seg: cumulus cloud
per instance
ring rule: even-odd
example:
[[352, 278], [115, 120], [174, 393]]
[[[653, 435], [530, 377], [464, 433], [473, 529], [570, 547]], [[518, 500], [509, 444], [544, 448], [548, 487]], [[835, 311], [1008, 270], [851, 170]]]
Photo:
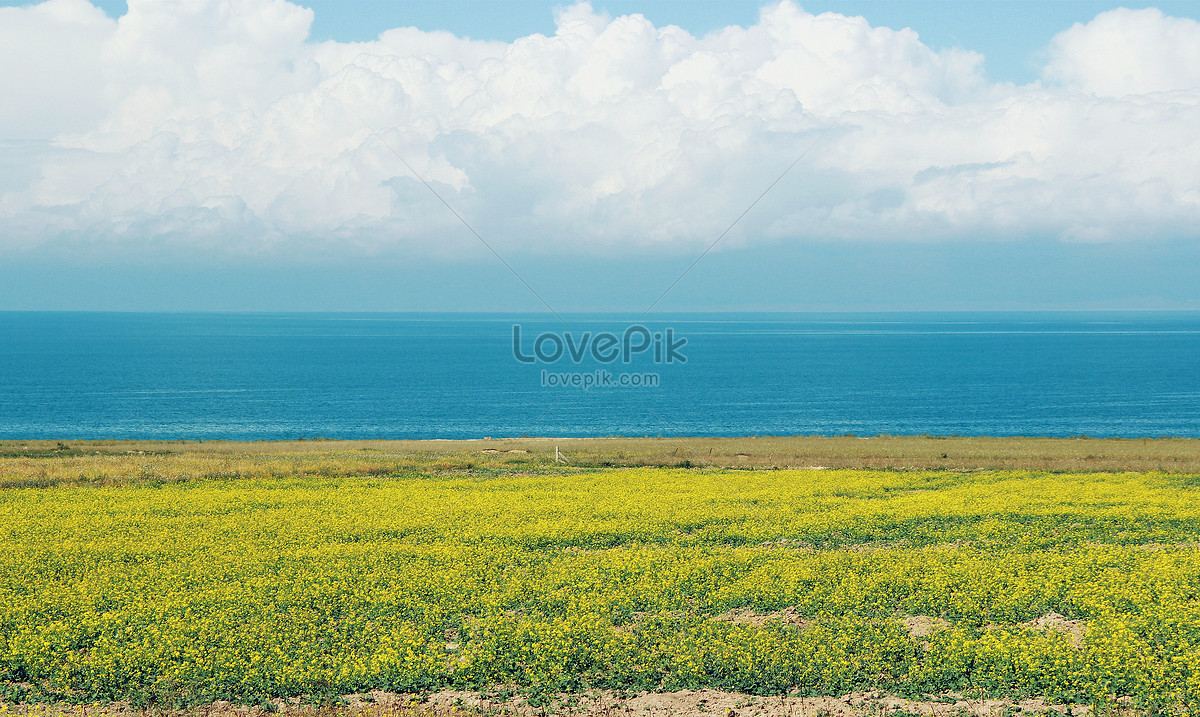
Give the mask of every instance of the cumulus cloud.
[[1195, 236], [1200, 209], [1200, 24], [1149, 10], [1116, 10], [1064, 31], [1051, 43], [1042, 82], [1024, 86], [986, 82], [981, 55], [962, 49], [931, 50], [913, 30], [872, 26], [862, 18], [810, 13], [789, 1], [764, 7], [757, 23], [696, 37], [674, 26], [657, 27], [639, 14], [608, 18], [582, 3], [559, 11], [553, 36], [533, 35], [509, 43], [473, 41], [446, 33], [399, 27], [363, 43], [310, 42], [311, 11], [283, 0], [129, 0], [129, 12], [115, 23], [83, 0], [54, 0], [32, 7], [0, 9], [0, 91], [22, 100], [0, 112], [0, 136], [13, 160], [0, 164], [0, 251], [39, 244], [135, 250], [148, 245], [239, 255], [299, 246], [312, 253], [397, 251], [453, 256], [476, 241], [410, 171], [415, 171], [499, 247], [536, 251], [629, 252], [689, 249], [707, 244], [796, 158], [812, 150], [729, 237], [729, 246], [756, 241], [892, 239], [910, 241], [1044, 236], [1071, 241], [1125, 241]]
[[1200, 88], [1200, 23], [1192, 19], [1167, 17], [1156, 8], [1133, 10], [1121, 8], [1103, 13], [1087, 24], [1077, 24], [1056, 36], [1051, 45], [1051, 59], [1044, 72], [1045, 77], [1096, 95], [1111, 97], [1173, 91], [1193, 92]]
[[37, 6], [0, 8], [0, 90], [4, 99], [0, 104], [0, 138], [10, 141], [52, 136], [57, 133], [88, 129], [103, 114], [105, 102], [103, 77], [98, 59], [105, 43], [114, 33], [117, 24], [85, 0], [50, 0]]

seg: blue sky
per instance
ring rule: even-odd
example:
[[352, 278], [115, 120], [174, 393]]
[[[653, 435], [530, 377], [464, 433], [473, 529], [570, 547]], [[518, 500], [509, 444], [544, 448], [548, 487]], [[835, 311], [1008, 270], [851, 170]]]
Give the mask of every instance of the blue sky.
[[[1196, 0], [1116, 3], [1093, 0], [1011, 0], [998, 2], [947, 0], [915, 2], [908, 0], [826, 0], [801, 4], [812, 13], [830, 12], [863, 16], [874, 25], [914, 28], [925, 43], [935, 48], [964, 47], [985, 54], [987, 75], [991, 80], [1026, 83], [1037, 79], [1039, 56], [1053, 36], [1075, 23], [1084, 23], [1113, 7], [1140, 8], [1156, 7], [1173, 16], [1200, 18], [1200, 4]], [[311, 36], [315, 40], [366, 41], [393, 27], [414, 26], [429, 30], [442, 30], [478, 39], [510, 41], [534, 33], [551, 34], [554, 30], [554, 10], [565, 3], [536, 0], [476, 0], [470, 3], [452, 0], [309, 0], [300, 4], [315, 10]], [[731, 25], [752, 25], [764, 3], [754, 0], [619, 0], [593, 3], [594, 8], [612, 15], [642, 13], [658, 26], [676, 24], [694, 34], [704, 34]], [[95, 3], [111, 17], [118, 18], [128, 10], [125, 0], [105, 0]], [[17, 0], [0, 0], [0, 6], [28, 4]]]
[[[937, 48], [964, 47], [985, 54], [988, 77], [994, 81], [1029, 82], [1037, 78], [1037, 57], [1055, 34], [1077, 22], [1085, 23], [1100, 13], [1118, 6], [1132, 8], [1156, 7], [1175, 16], [1200, 18], [1200, 4], [1193, 0], [1181, 2], [1098, 2], [1091, 0], [1060, 0], [1053, 2], [1014, 0], [996, 2], [949, 0], [917, 2], [902, 0], [825, 1], [800, 3], [810, 13], [832, 12], [863, 16], [874, 25], [915, 29], [925, 43]], [[509, 41], [534, 32], [553, 33], [553, 10], [564, 3], [515, 0], [508, 2], [444, 2], [369, 0], [311, 0], [305, 4], [316, 11], [313, 38], [362, 41], [375, 38], [383, 29], [408, 24], [428, 29], [440, 29], [477, 38]], [[627, 0], [615, 2], [595, 2], [593, 7], [613, 15], [642, 13], [657, 25], [676, 24], [695, 34], [705, 34], [733, 24], [748, 25], [756, 21], [762, 2], [727, 0]], [[113, 13], [123, 12], [124, 2], [111, 4]]]
[[660, 310], [1092, 309], [1200, 308], [1200, 99], [1200, 4], [1193, 2], [595, 2], [590, 4], [344, 0], [153, 3], [54, 1], [43, 5], [0, 1], [0, 90], [16, 100], [0, 112], [0, 309], [241, 310], [536, 310], [543, 305], [527, 284], [557, 309], [639, 312], [711, 246], [662, 301]]

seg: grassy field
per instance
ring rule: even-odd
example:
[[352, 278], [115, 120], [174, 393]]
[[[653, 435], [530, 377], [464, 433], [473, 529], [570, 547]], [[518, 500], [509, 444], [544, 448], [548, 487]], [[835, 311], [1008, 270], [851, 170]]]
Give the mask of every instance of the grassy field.
[[464, 442], [131, 443], [5, 442], [0, 448], [0, 700], [18, 703], [122, 700], [170, 707], [296, 697], [315, 702], [372, 690], [422, 693], [455, 688], [498, 699], [515, 691], [536, 706], [562, 693], [628, 694], [711, 688], [753, 695], [839, 695], [878, 691], [925, 701], [965, 695], [1016, 700], [1031, 696], [1102, 710], [1200, 714], [1200, 441], [878, 438], [844, 438], [515, 440]]
[[[287, 442], [0, 441], [0, 487], [43, 486], [81, 484], [119, 484], [149, 480], [315, 475], [385, 475], [406, 470], [499, 472], [586, 469], [613, 467], [679, 467], [765, 469], [847, 468], [914, 470], [1166, 471], [1200, 473], [1200, 439], [1160, 439], [944, 438], [891, 436], [845, 437], [679, 438], [609, 438], [587, 439], [531, 438], [466, 441], [304, 441]], [[555, 462], [556, 447], [563, 460]]]

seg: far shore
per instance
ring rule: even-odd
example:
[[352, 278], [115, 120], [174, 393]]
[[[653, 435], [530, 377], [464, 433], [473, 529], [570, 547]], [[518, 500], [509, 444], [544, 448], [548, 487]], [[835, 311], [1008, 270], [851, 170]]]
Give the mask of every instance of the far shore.
[[472, 440], [305, 440], [262, 442], [107, 440], [0, 440], [0, 458], [61, 458], [108, 455], [276, 456], [351, 454], [366, 460], [394, 461], [446, 470], [482, 468], [499, 469], [593, 468], [628, 466], [654, 466], [696, 468], [796, 469], [847, 468], [959, 471], [1013, 469], [1060, 471], [1145, 471], [1200, 472], [1200, 439], [1174, 438], [1084, 438], [881, 436], [797, 436], [789, 437], [645, 437], [575, 438], [557, 437], [483, 438]]

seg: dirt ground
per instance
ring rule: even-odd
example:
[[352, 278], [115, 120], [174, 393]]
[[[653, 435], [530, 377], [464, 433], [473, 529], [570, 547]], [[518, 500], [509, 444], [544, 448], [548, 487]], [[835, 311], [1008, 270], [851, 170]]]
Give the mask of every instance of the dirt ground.
[[[653, 717], [858, 717], [881, 715], [901, 715], [983, 717], [1010, 715], [1019, 710], [1021, 714], [1073, 715], [1080, 716], [1092, 714], [1089, 708], [1049, 705], [1039, 699], [1018, 701], [965, 699], [961, 696], [947, 696], [938, 701], [914, 701], [873, 693], [854, 693], [837, 697], [764, 697], [711, 690], [687, 690], [673, 693], [649, 693], [627, 698], [601, 693], [590, 696], [567, 696], [544, 709], [547, 713], [589, 715]], [[473, 710], [506, 713], [530, 717], [544, 714], [543, 709], [512, 702], [496, 704], [473, 694], [445, 692], [431, 695], [425, 703], [440, 708], [460, 706]], [[385, 704], [386, 696], [373, 696], [377, 704]]]
[[[766, 697], [712, 690], [686, 690], [677, 692], [622, 695], [602, 691], [558, 695], [545, 704], [532, 705], [520, 697], [501, 698], [474, 692], [443, 691], [421, 696], [377, 691], [343, 696], [343, 705], [316, 708], [293, 701], [273, 700], [272, 711], [302, 717], [458, 717], [481, 715], [521, 717], [577, 716], [632, 717], [885, 717], [1010, 717], [1017, 715], [1092, 717], [1094, 712], [1087, 706], [1050, 704], [1040, 698], [1013, 700], [971, 698], [950, 694], [924, 700], [910, 700], [877, 693], [855, 693], [834, 697]], [[2, 706], [0, 713], [30, 717], [66, 717], [70, 715], [93, 717], [247, 717], [271, 714], [261, 706], [246, 707], [224, 702], [218, 702], [188, 710], [134, 709], [123, 703], [83, 706]], [[1104, 715], [1135, 715], [1135, 710], [1105, 711]]]

